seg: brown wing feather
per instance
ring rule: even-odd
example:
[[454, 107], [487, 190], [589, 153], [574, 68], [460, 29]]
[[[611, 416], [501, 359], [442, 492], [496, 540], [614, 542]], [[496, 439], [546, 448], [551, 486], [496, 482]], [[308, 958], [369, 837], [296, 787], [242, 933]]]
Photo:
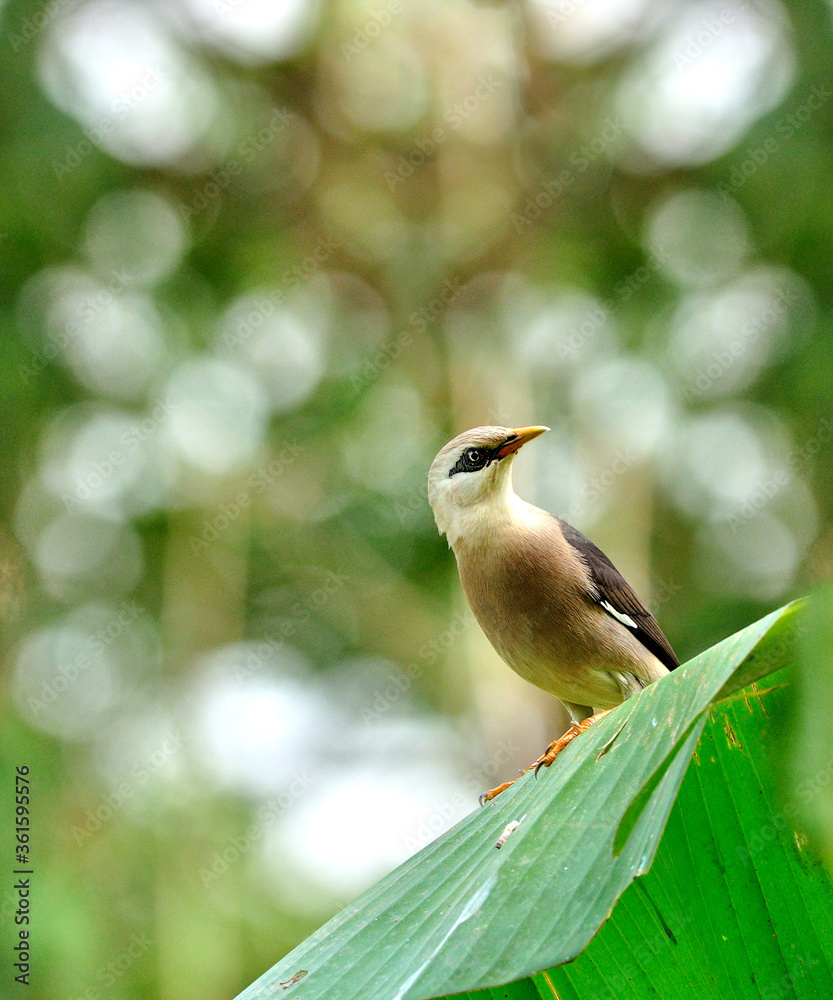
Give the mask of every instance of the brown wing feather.
[[594, 598], [600, 602], [605, 601], [622, 614], [628, 615], [638, 626], [633, 633], [670, 671], [679, 665], [679, 660], [656, 620], [625, 579], [601, 549], [575, 528], [558, 518], [565, 538], [571, 546], [578, 551], [588, 567], [592, 580], [598, 591]]

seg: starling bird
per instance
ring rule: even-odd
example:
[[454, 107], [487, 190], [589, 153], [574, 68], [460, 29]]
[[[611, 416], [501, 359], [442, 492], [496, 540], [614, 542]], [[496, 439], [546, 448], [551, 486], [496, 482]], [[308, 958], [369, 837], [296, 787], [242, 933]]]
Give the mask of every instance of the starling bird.
[[[680, 662], [654, 617], [606, 555], [583, 534], [559, 518], [522, 500], [512, 489], [511, 465], [520, 447], [549, 429], [543, 426], [517, 428], [482, 426], [459, 434], [439, 452], [430, 468], [427, 494], [440, 532], [445, 534], [455, 554], [464, 592], [481, 628], [502, 659], [523, 678], [559, 698], [573, 721], [566, 733], [552, 744], [531, 767], [549, 766], [562, 749], [603, 714], [678, 666]], [[481, 802], [489, 800], [513, 783], [509, 781], [481, 795]]]

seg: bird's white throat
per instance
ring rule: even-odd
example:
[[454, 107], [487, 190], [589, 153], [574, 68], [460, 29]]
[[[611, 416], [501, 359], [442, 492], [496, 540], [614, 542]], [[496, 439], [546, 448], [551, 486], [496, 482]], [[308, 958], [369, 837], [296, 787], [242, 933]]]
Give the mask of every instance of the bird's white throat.
[[464, 505], [456, 502], [450, 495], [441, 492], [434, 502], [434, 514], [439, 531], [446, 535], [450, 546], [454, 547], [460, 540], [475, 547], [489, 545], [495, 534], [505, 528], [527, 524], [541, 511], [522, 499], [513, 490], [510, 477], [506, 476], [497, 489], [480, 497], [476, 503]]

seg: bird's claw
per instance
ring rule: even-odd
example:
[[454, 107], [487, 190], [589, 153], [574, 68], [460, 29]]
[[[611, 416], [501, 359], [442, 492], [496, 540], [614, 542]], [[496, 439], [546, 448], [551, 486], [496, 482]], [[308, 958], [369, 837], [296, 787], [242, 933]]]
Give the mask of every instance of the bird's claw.
[[[536, 778], [541, 768], [550, 766], [558, 755], [570, 742], [587, 729], [610, 710], [605, 710], [579, 723], [572, 723], [569, 729], [558, 739], [552, 742], [547, 749], [524, 773], [532, 771]], [[479, 802], [481, 806], [490, 801], [515, 782], [510, 780], [479, 795]]]
[[513, 784], [514, 784], [514, 780], [512, 781], [504, 782], [496, 787], [485, 792], [479, 796], [479, 802], [481, 807], [494, 798]]

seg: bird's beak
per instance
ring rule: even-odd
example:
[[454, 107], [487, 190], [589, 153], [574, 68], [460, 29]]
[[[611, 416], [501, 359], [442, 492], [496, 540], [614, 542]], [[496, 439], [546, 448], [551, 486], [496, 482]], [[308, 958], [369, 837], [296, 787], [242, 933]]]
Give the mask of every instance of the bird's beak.
[[538, 436], [550, 430], [548, 426], [536, 425], [516, 429], [512, 431], [498, 451], [498, 457], [501, 459], [521, 448], [524, 444]]

